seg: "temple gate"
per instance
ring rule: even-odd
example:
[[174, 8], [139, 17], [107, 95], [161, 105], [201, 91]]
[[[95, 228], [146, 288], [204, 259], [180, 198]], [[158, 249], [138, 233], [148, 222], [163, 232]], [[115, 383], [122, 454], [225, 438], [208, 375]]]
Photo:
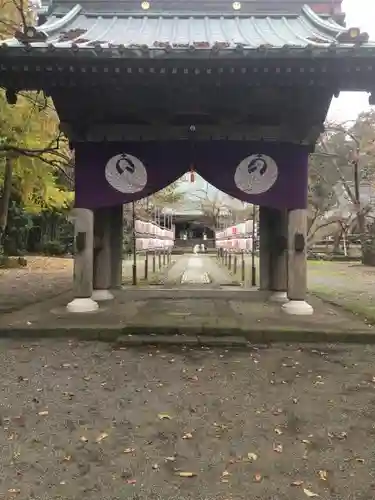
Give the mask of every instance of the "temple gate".
[[47, 3], [39, 13], [37, 27], [23, 26], [13, 39], [0, 42], [0, 84], [7, 88], [8, 102], [13, 103], [19, 90], [39, 90], [52, 97], [61, 121], [61, 127], [75, 151], [76, 209], [75, 299], [67, 306], [70, 311], [91, 311], [97, 308], [96, 300], [111, 299], [111, 289], [120, 286], [121, 261], [122, 205], [149, 195], [171, 183], [192, 167], [206, 180], [219, 189], [241, 200], [260, 205], [260, 268], [261, 288], [271, 292], [271, 298], [284, 301], [283, 310], [290, 314], [312, 314], [313, 310], [306, 300], [306, 249], [308, 158], [321, 131], [332, 96], [343, 90], [365, 90], [371, 92], [375, 87], [375, 46], [359, 29], [345, 27], [339, 0], [314, 0], [309, 7], [299, 0], [272, 1], [185, 0], [81, 0], [80, 5], [70, 0], [55, 0]]

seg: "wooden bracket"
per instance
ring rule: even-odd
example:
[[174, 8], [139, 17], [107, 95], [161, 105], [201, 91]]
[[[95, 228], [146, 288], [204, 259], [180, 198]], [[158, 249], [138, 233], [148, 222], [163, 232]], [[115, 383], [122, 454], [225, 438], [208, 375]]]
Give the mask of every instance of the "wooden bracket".
[[296, 253], [302, 253], [305, 249], [305, 238], [303, 234], [301, 233], [296, 233], [294, 237], [294, 248]]

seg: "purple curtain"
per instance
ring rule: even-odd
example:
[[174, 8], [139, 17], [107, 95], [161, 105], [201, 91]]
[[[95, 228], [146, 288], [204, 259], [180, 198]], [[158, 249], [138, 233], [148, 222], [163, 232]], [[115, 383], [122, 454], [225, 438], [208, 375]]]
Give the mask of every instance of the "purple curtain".
[[164, 188], [184, 174], [193, 163], [196, 171], [211, 184], [220, 190], [243, 201], [276, 208], [305, 208], [307, 204], [308, 170], [308, 152], [307, 147], [289, 144], [258, 142], [222, 141], [191, 142], [186, 141], [103, 143], [87, 143], [77, 144], [75, 151], [76, 159], [76, 207], [93, 208], [128, 203], [148, 196]]
[[178, 143], [150, 141], [147, 142], [107, 143], [87, 143], [77, 144], [75, 150], [76, 167], [75, 172], [75, 204], [77, 208], [95, 208], [129, 203], [146, 197], [166, 187], [184, 174], [189, 168], [188, 158]]
[[308, 175], [308, 162], [309, 152], [307, 147], [286, 143], [249, 142], [241, 141], [213, 141], [197, 143], [195, 149], [195, 153], [197, 160], [197, 170], [207, 181], [218, 189], [230, 195], [243, 201], [269, 207], [294, 209], [307, 207]]

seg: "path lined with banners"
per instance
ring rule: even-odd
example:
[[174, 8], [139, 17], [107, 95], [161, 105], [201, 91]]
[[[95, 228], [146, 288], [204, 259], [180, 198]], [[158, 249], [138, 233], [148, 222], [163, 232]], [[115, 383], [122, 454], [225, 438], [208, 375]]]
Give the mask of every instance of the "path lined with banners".
[[178, 258], [173, 266], [169, 270], [164, 281], [164, 286], [168, 288], [187, 286], [211, 288], [217, 288], [234, 284], [234, 280], [228, 271], [218, 264], [216, 258], [213, 256], [198, 254], [199, 255], [187, 254]]

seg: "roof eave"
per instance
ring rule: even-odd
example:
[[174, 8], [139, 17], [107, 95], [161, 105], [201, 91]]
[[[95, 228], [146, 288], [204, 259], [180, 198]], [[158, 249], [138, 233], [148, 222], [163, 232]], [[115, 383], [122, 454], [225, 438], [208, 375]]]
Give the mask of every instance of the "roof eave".
[[335, 58], [352, 54], [356, 57], [374, 55], [375, 51], [375, 43], [369, 43], [360, 45], [352, 44], [323, 44], [316, 46], [299, 47], [295, 46], [253, 48], [249, 47], [229, 47], [214, 51], [210, 48], [201, 49], [188, 48], [168, 48], [168, 50], [159, 47], [153, 48], [131, 47], [113, 47], [106, 44], [95, 46], [87, 46], [81, 47], [64, 42], [54, 45], [41, 42], [37, 42], [32, 45], [25, 45], [15, 40], [16, 45], [9, 45], [4, 42], [0, 48], [4, 55], [8, 53], [10, 57], [35, 55], [41, 57], [56, 56], [60, 58], [71, 57], [93, 59], [141, 59], [145, 60], [166, 59], [210, 60], [212, 61], [230, 58], [234, 60], [270, 58], [287, 59], [297, 57], [315, 58], [324, 57]]

